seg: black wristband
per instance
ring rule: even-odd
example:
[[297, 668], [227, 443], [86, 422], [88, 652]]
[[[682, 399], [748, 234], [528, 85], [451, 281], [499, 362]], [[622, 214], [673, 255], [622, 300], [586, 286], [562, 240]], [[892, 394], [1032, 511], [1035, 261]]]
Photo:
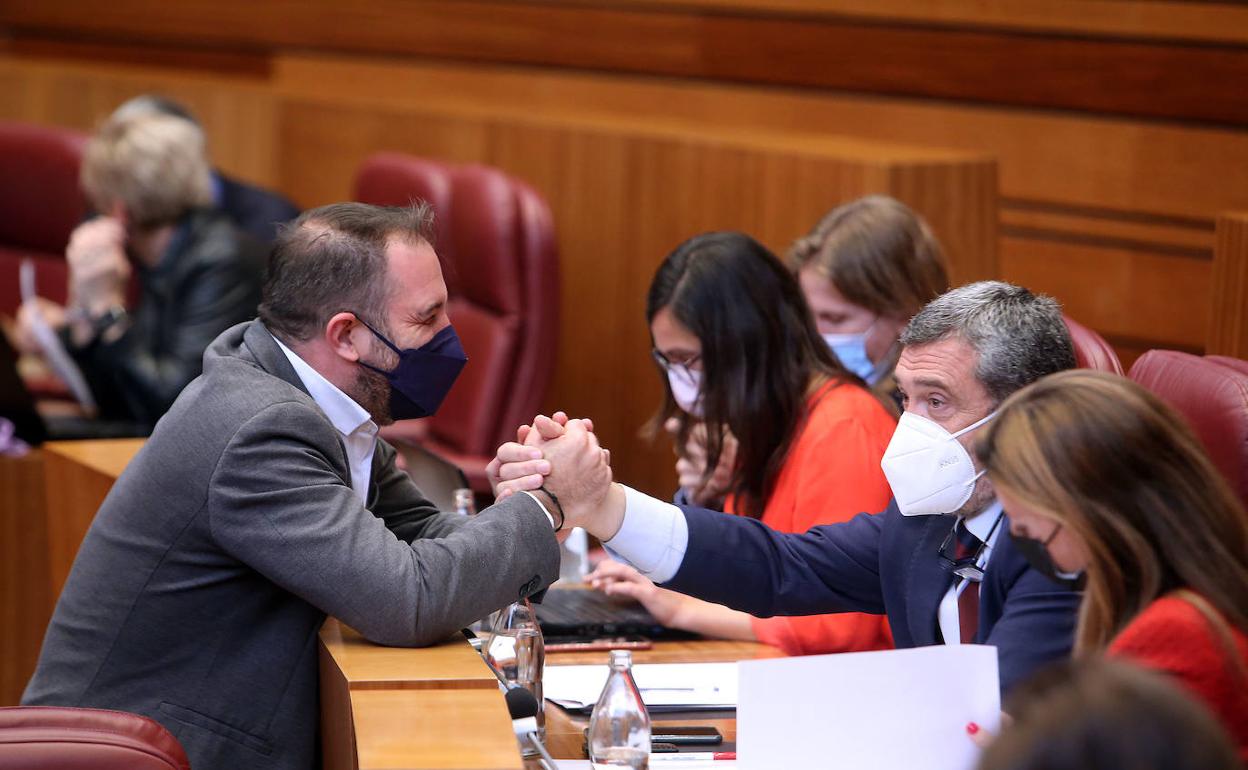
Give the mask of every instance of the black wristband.
[[557, 496], [552, 493], [545, 485], [539, 487], [539, 491], [543, 492], [549, 497], [557, 511], [559, 517], [558, 522], [554, 529], [554, 532], [560, 532], [563, 528], [566, 517]]

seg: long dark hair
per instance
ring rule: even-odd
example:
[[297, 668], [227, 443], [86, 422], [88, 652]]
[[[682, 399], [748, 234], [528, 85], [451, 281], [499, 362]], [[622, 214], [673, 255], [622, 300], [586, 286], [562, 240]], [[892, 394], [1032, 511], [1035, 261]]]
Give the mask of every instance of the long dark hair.
[[[722, 452], [724, 429], [730, 430], [740, 443], [728, 493], [736, 496], [739, 512], [759, 519], [805, 412], [810, 387], [821, 380], [862, 383], [840, 365], [820, 336], [796, 279], [770, 251], [747, 235], [736, 232], [712, 232], [690, 238], [671, 252], [659, 267], [650, 286], [645, 313], [649, 324], [663, 308], [701, 340], [703, 418], [707, 427], [707, 474], [713, 473]], [[673, 415], [679, 419], [678, 440], [683, 447], [697, 420], [679, 410], [665, 376], [665, 401], [650, 427], [654, 431]]]

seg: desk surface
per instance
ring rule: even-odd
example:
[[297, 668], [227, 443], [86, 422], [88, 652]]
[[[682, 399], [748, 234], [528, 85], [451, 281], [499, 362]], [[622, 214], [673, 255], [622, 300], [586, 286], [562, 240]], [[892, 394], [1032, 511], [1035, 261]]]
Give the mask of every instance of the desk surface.
[[56, 441], [46, 443], [43, 448], [46, 453], [54, 454], [73, 461], [80, 466], [93, 470], [115, 480], [146, 441], [142, 438], [129, 438], [127, 439], [107, 439], [76, 441]]
[[497, 692], [497, 681], [479, 656], [462, 636], [458, 635], [437, 646], [415, 650], [407, 648], [380, 646], [367, 641], [356, 631], [331, 618], [321, 630], [321, 642], [351, 690], [414, 689], [473, 689]]
[[[776, 648], [758, 643], [714, 640], [659, 642], [651, 650], [633, 651], [634, 663], [721, 662], [782, 657], [782, 653]], [[572, 715], [548, 701], [545, 705], [547, 736], [547, 747], [556, 759], [584, 759], [583, 732], [589, 723], [589, 717]], [[657, 715], [651, 721], [670, 726], [683, 725], [710, 725], [716, 727], [723, 735], [726, 741], [736, 741], [736, 715], [726, 716], [723, 711], [710, 714], [689, 714]], [[552, 666], [607, 662], [607, 652], [548, 653], [546, 664], [548, 669]]]

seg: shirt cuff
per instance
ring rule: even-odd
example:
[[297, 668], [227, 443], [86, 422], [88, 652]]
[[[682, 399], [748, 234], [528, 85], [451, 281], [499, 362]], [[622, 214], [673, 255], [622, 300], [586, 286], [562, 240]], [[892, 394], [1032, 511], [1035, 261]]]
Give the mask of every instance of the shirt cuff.
[[553, 517], [546, 508], [539, 498], [531, 492], [526, 490], [522, 492], [532, 499], [540, 508], [547, 518], [552, 529], [554, 529], [555, 525]]
[[675, 576], [684, 558], [688, 543], [688, 526], [682, 511], [672, 504], [663, 502], [624, 486], [626, 502], [623, 521], [617, 534], [603, 545], [618, 560], [628, 563], [656, 583], [666, 582]]

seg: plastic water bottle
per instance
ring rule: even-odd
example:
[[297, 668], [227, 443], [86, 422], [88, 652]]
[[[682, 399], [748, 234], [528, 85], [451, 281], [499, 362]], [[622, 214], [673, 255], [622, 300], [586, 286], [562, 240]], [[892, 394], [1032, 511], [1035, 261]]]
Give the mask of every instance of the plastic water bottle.
[[568, 584], [577, 584], [584, 583], [589, 570], [588, 553], [588, 536], [584, 529], [577, 527], [571, 530], [568, 537], [561, 544], [559, 581]]
[[[530, 690], [540, 706], [536, 715], [539, 739], [544, 741], [546, 736], [543, 703], [542, 677], [544, 668], [544, 640], [534, 611], [528, 600], [524, 599], [512, 604], [500, 611], [495, 621], [494, 628], [486, 647], [486, 653], [508, 682]], [[522, 753], [528, 756], [536, 755], [536, 751], [526, 739], [521, 742]]]
[[613, 649], [610, 653], [610, 673], [603, 690], [592, 712], [589, 730], [589, 752], [592, 767], [598, 770], [609, 768], [629, 768], [633, 770], [647, 770], [651, 744], [651, 725], [649, 716], [632, 675], [632, 664], [630, 651]]

